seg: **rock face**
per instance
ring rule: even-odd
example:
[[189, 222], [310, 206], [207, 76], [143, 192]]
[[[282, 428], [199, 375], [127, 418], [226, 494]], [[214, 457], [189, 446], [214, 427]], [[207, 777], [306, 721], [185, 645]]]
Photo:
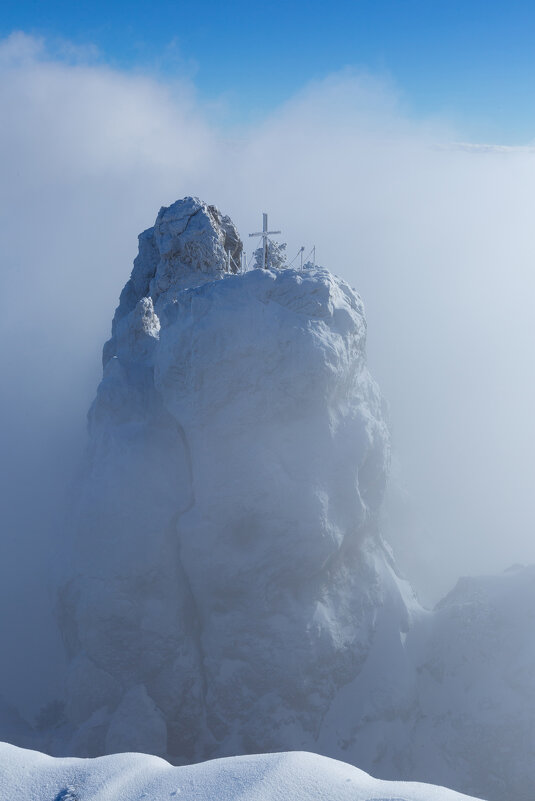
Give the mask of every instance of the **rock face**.
[[226, 272], [228, 249], [238, 264], [242, 245], [231, 221], [199, 201], [188, 198], [160, 211], [155, 226], [141, 235], [139, 253], [114, 318], [111, 340], [104, 347], [104, 375], [89, 416], [90, 444], [78, 494], [75, 530], [77, 557], [72, 579], [62, 589], [59, 605], [62, 629], [70, 656], [67, 715], [76, 732], [69, 748], [82, 756], [143, 748], [178, 762], [218, 755], [315, 747], [325, 717], [339, 689], [355, 680], [376, 644], [384, 610], [388, 610], [388, 634], [403, 661], [400, 632], [409, 630], [409, 612], [390, 558], [377, 532], [377, 518], [388, 469], [389, 443], [380, 394], [367, 369], [365, 359], [365, 320], [361, 300], [345, 283], [324, 270], [258, 270], [236, 275]]

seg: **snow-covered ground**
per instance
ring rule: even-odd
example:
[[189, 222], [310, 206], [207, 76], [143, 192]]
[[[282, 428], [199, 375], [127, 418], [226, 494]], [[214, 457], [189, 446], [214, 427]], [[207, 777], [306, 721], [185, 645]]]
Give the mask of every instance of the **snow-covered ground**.
[[183, 767], [173, 767], [161, 758], [133, 753], [120, 754], [92, 759], [57, 759], [35, 752], [0, 743], [0, 801], [129, 801], [464, 801], [469, 801], [469, 797], [441, 787], [414, 783], [380, 781], [354, 767], [339, 761], [305, 752], [294, 752], [225, 758]]

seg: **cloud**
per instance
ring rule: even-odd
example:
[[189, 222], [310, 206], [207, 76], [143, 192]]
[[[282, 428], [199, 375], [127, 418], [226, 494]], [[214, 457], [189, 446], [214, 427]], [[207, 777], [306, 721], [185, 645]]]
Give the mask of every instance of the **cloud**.
[[[427, 598], [446, 590], [459, 574], [492, 570], [535, 558], [531, 496], [532, 459], [535, 450], [532, 306], [534, 250], [531, 231], [535, 210], [535, 159], [531, 149], [459, 146], [464, 134], [440, 119], [422, 120], [411, 117], [400, 90], [380, 78], [346, 71], [312, 84], [256, 125], [217, 124], [189, 79], [167, 83], [154, 77], [115, 70], [95, 59], [52, 52], [45, 42], [18, 32], [0, 43], [0, 107], [2, 293], [0, 298], [3, 392], [0, 404], [3, 443], [2, 486], [7, 545], [4, 561], [3, 601], [21, 609], [10, 636], [13, 643], [21, 626], [46, 633], [45, 611], [36, 611], [35, 597], [44, 597], [43, 572], [51, 571], [63, 491], [82, 447], [84, 416], [99, 377], [100, 348], [108, 333], [113, 310], [136, 253], [136, 234], [153, 223], [159, 207], [187, 194], [197, 194], [231, 215], [244, 235], [258, 228], [261, 211], [268, 210], [273, 226], [282, 228], [290, 254], [316, 244], [319, 261], [347, 279], [361, 292], [368, 309], [370, 364], [389, 401], [400, 476], [391, 497], [389, 529], [400, 560]], [[41, 642], [37, 633], [33, 642], [18, 646], [2, 680], [7, 686], [27, 683]], [[25, 707], [58, 687], [52, 658]]]

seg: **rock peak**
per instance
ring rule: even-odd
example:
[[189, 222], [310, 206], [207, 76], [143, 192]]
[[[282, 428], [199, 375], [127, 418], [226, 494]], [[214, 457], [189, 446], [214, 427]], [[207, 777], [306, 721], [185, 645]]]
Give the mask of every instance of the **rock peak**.
[[139, 236], [139, 254], [115, 315], [111, 339], [106, 345], [104, 375], [91, 411], [87, 470], [77, 493], [77, 570], [61, 597], [62, 626], [71, 654], [66, 715], [75, 733], [70, 749], [83, 755], [138, 748], [140, 742], [153, 741], [152, 750], [178, 762], [234, 753], [316, 747], [324, 719], [340, 687], [355, 680], [374, 642], [374, 632], [385, 608], [397, 648], [408, 625], [409, 611], [377, 533], [379, 507], [388, 469], [389, 439], [380, 392], [367, 369], [365, 353], [366, 326], [362, 301], [346, 283], [326, 270], [257, 270], [228, 276], [228, 250], [239, 260], [241, 242], [231, 219], [193, 197], [160, 210], [155, 225]]
[[229, 217], [223, 214], [213, 205], [209, 205], [195, 197], [188, 196], [160, 209], [154, 225], [138, 236], [139, 248], [129, 280], [122, 291], [112, 324], [112, 338], [105, 344], [103, 358], [105, 364], [116, 352], [115, 337], [120, 321], [131, 313], [141, 299], [150, 298], [156, 314], [181, 291], [223, 277], [229, 270], [229, 254], [230, 258], [230, 272], [238, 272], [243, 246], [236, 228]]

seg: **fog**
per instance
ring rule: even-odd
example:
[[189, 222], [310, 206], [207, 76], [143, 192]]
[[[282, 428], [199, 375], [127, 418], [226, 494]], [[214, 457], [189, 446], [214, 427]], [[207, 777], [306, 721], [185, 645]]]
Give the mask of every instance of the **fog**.
[[318, 262], [347, 279], [361, 293], [367, 308], [369, 364], [390, 405], [395, 466], [383, 525], [401, 566], [426, 604], [432, 604], [453, 586], [458, 576], [503, 570], [513, 563], [535, 561], [532, 461], [535, 448], [532, 307], [534, 293], [532, 223], [535, 212], [535, 154], [528, 148], [500, 148], [461, 145], [464, 136], [444, 119], [416, 119], [398, 87], [374, 76], [343, 72], [309, 86], [255, 126], [231, 125], [233, 108], [206, 106], [190, 82], [117, 71], [101, 63], [54, 59], [43, 42], [19, 33], [0, 44], [0, 124], [2, 281], [1, 306], [1, 483], [4, 544], [0, 580], [8, 656], [0, 668], [6, 694], [32, 716], [42, 699], [59, 692], [58, 643], [51, 621], [53, 576], [62, 558], [58, 542], [66, 491], [84, 444], [85, 415], [100, 377], [100, 348], [108, 335], [113, 311], [137, 250], [136, 234], [153, 224], [158, 209], [185, 195], [197, 195], [231, 216], [249, 247], [248, 231], [258, 230], [262, 211], [269, 211], [271, 225], [282, 230], [290, 256], [315, 244]]

